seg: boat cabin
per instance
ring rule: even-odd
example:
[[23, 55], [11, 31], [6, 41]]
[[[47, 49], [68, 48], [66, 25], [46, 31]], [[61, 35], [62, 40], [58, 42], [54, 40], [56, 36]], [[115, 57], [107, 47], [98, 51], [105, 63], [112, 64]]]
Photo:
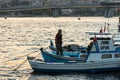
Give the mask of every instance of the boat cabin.
[[90, 53], [93, 52], [91, 53], [96, 52], [94, 53], [99, 52], [97, 53], [107, 52], [112, 51], [110, 52], [115, 51], [115, 48], [113, 42], [112, 35], [109, 33], [102, 33], [104, 34], [98, 33], [96, 33], [93, 35], [94, 34], [90, 35], [90, 40], [92, 40], [88, 47], [92, 48], [89, 50]]
[[114, 43], [112, 34], [108, 33], [93, 33], [95, 34], [90, 34], [90, 39], [91, 41], [87, 48], [88, 56], [87, 61], [100, 61], [105, 60], [120, 59], [120, 46], [115, 46]]

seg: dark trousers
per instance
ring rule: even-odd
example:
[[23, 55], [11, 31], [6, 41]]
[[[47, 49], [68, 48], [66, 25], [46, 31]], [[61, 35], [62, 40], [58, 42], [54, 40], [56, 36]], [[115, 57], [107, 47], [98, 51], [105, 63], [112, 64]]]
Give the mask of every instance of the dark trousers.
[[63, 55], [62, 44], [60, 44], [56, 43], [56, 50], [57, 48], [56, 54], [59, 55]]

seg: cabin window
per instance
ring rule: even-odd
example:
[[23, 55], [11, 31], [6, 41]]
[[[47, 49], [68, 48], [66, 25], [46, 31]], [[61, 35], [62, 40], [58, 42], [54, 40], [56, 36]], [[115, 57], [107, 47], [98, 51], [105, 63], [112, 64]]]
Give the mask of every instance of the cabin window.
[[109, 49], [109, 46], [102, 46], [100, 47], [102, 51], [103, 50]]
[[110, 54], [103, 54], [102, 57], [102, 59], [112, 58], [112, 55]]
[[109, 41], [101, 41], [102, 46], [104, 44], [109, 44]]
[[120, 58], [120, 54], [115, 54], [114, 57], [116, 58]]

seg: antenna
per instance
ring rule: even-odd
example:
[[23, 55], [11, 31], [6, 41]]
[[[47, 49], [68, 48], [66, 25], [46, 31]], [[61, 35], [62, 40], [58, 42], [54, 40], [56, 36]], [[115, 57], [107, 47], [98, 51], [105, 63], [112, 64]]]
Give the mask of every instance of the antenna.
[[119, 25], [120, 23], [120, 16], [119, 18]]
[[118, 32], [120, 32], [120, 18], [119, 16], [119, 21], [118, 28]]

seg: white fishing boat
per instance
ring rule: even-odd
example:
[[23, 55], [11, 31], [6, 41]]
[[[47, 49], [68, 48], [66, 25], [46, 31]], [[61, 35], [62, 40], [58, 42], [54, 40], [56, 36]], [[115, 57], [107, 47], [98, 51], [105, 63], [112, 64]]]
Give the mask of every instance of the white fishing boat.
[[[112, 36], [114, 35], [108, 32], [105, 32], [105, 29], [104, 32], [100, 31], [99, 33], [89, 33], [90, 38], [90, 42], [84, 51], [84, 53], [83, 54], [80, 50], [78, 57], [74, 57], [74, 60], [72, 57], [68, 57], [57, 55], [45, 50], [41, 50], [44, 60], [37, 60], [30, 57], [28, 57], [28, 60], [33, 70], [39, 72], [69, 72], [73, 71], [82, 72], [90, 72], [107, 71], [120, 71], [120, 45], [118, 42], [116, 45], [116, 37]], [[79, 61], [77, 60], [81, 60], [84, 59], [84, 61]], [[62, 52], [65, 53], [65, 51]], [[59, 61], [60, 60], [62, 61]], [[64, 61], [65, 60], [67, 61]]]
[[[120, 70], [120, 47], [119, 45], [115, 45], [114, 43], [112, 34], [108, 33], [91, 33], [90, 35], [90, 39], [91, 41], [86, 50], [86, 56], [84, 56], [84, 61], [70, 60], [69, 60], [65, 62], [63, 61], [59, 62], [55, 61], [56, 60], [52, 58], [57, 58], [58, 60], [61, 58], [56, 57], [46, 58], [44, 56], [44, 59], [49, 60], [53, 60], [50, 62], [51, 61], [46, 62], [48, 61], [35, 60], [30, 58], [28, 58], [28, 60], [31, 66], [34, 71], [53, 72], [62, 72], [66, 71], [64, 72], [73, 71], [78, 71], [82, 72], [81, 71], [85, 72], [88, 71], [92, 72], [101, 71], [110, 71], [114, 70], [116, 71]], [[81, 59], [83, 55], [80, 53], [79, 59]], [[47, 56], [49, 56], [48, 54]]]
[[32, 59], [28, 57], [28, 60], [32, 68], [35, 72], [97, 72], [101, 71], [99, 72], [104, 71], [119, 71], [120, 69], [120, 60], [112, 60], [110, 61], [111, 60], [98, 61], [94, 61], [80, 62], [72, 61], [74, 62], [65, 62], [67, 63], [63, 62], [60, 63], [56, 62], [47, 62], [40, 60]]

